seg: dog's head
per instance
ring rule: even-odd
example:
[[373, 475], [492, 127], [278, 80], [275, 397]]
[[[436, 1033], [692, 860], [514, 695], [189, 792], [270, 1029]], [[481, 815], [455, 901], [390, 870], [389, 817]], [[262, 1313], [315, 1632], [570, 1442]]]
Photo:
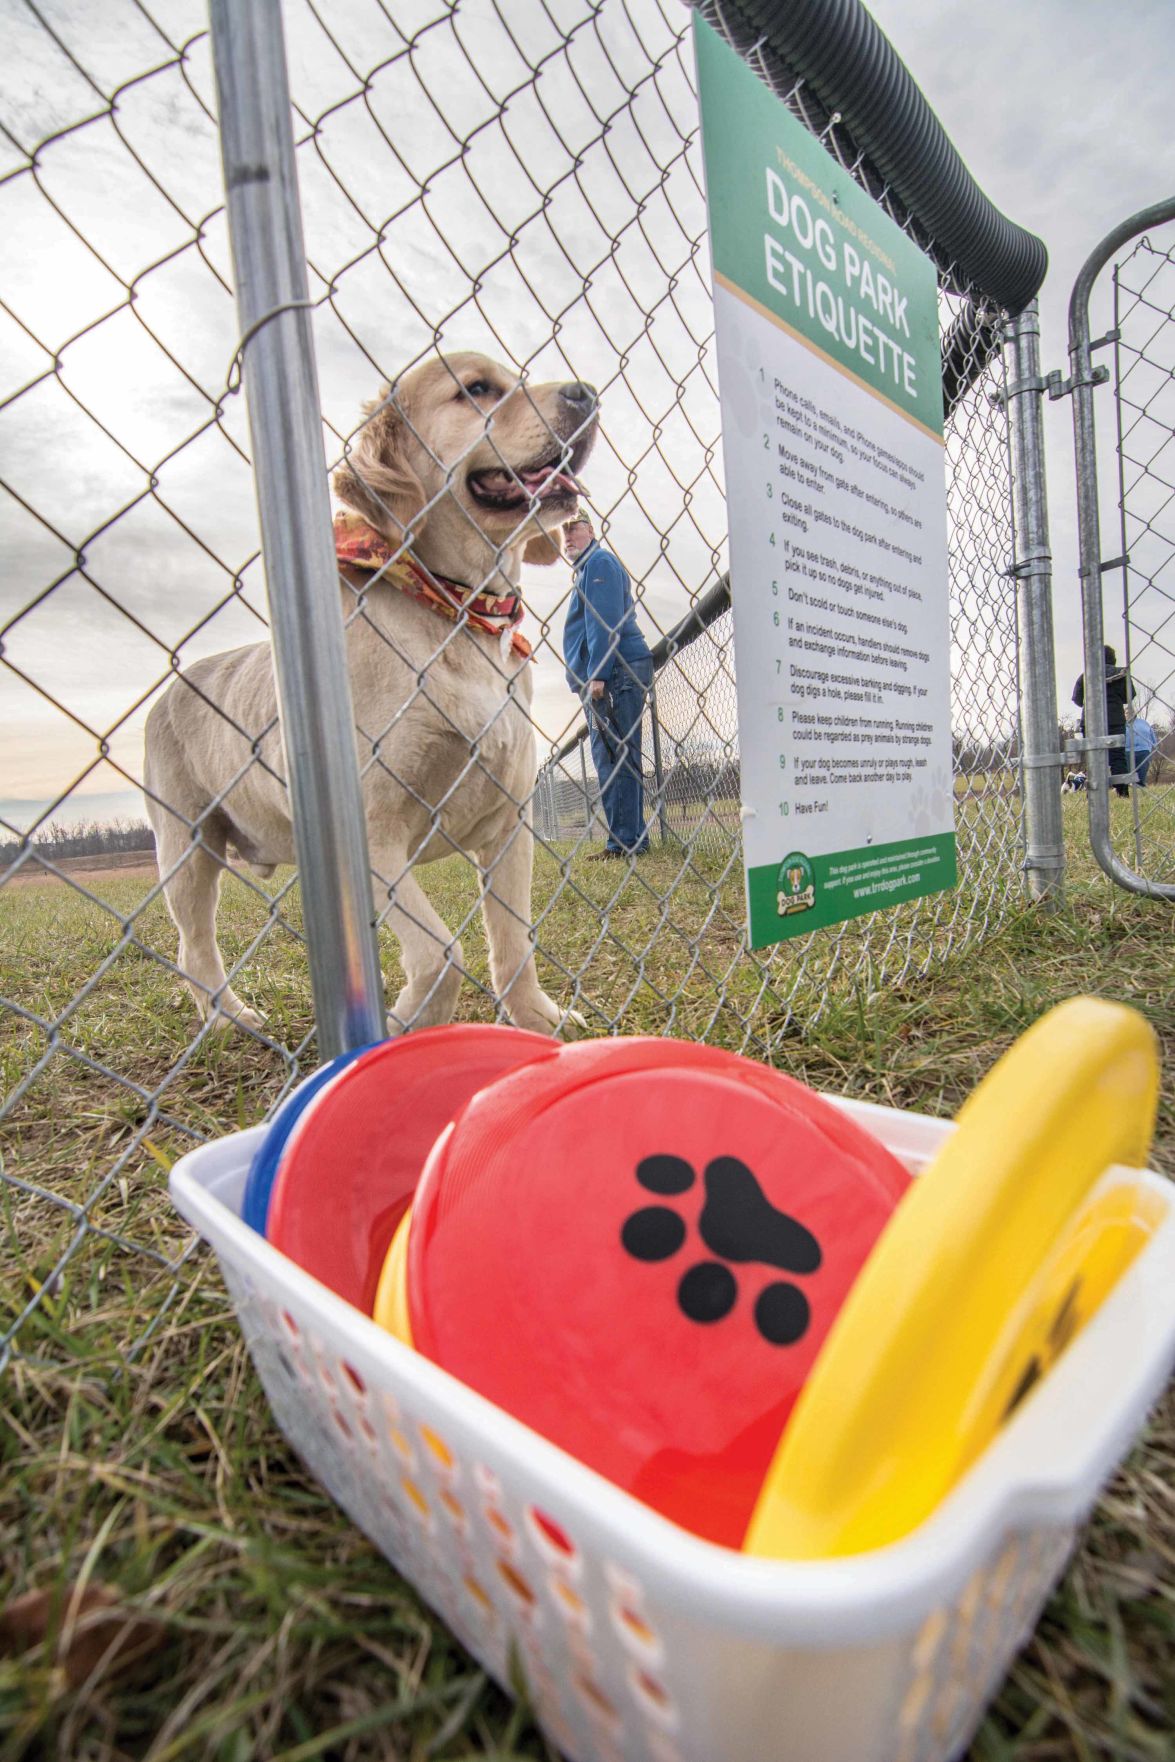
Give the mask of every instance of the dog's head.
[[596, 390], [580, 382], [531, 384], [479, 353], [464, 352], [431, 359], [405, 373], [366, 409], [367, 419], [334, 479], [335, 492], [398, 547], [410, 533], [413, 552], [434, 572], [474, 586], [499, 573], [516, 583], [523, 554], [529, 562], [552, 563], [559, 560], [561, 527], [576, 510], [581, 492], [576, 478], [595, 441], [598, 416]]

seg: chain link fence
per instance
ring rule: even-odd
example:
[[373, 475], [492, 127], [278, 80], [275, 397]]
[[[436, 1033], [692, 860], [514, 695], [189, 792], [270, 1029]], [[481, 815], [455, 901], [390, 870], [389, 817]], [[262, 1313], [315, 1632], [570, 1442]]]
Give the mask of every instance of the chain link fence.
[[[757, 955], [746, 950], [731, 617], [722, 607], [727, 555], [705, 218], [687, 10], [660, 0], [476, 1], [458, 7], [288, 0], [284, 10], [326, 457], [361, 512], [399, 540], [345, 578], [344, 599], [383, 968], [395, 1027], [456, 1016], [705, 1038], [768, 1059], [830, 1009], [859, 1008], [878, 987], [905, 985], [998, 928], [1022, 892], [1016, 607], [1000, 316], [922, 231], [839, 122], [760, 48], [759, 65], [827, 148], [939, 262], [947, 427], [955, 774], [933, 777], [909, 831], [953, 790], [961, 870], [958, 889]], [[92, 16], [61, 4], [2, 0], [11, 49], [0, 109], [5, 236], [22, 241], [3, 269], [3, 495], [8, 555], [0, 633], [5, 789], [0, 890], [3, 1207], [16, 1278], [5, 1282], [0, 1352], [57, 1358], [100, 1312], [107, 1283], [129, 1277], [170, 1292], [190, 1246], [160, 1194], [163, 1166], [195, 1140], [263, 1117], [317, 1057], [268, 650], [226, 666], [214, 657], [266, 640], [267, 622], [203, 6], [123, 0]], [[590, 417], [565, 414], [585, 387], [598, 397], [598, 438], [580, 473], [600, 529], [633, 578], [640, 622], [661, 658], [645, 748], [653, 852], [638, 863], [586, 865], [600, 834], [598, 794], [559, 652], [571, 581], [566, 564], [527, 560], [520, 575], [532, 661], [413, 601], [394, 585], [400, 558], [423, 543], [433, 573], [501, 592], [498, 562], [526, 531], [559, 525], [535, 493], [575, 463]], [[479, 552], [476, 497], [516, 506], [524, 511]], [[386, 447], [396, 424], [416, 482], [406, 504]], [[444, 543], [481, 563], [477, 580], [445, 566]], [[445, 402], [475, 425], [455, 440], [436, 411]], [[155, 759], [144, 771], [144, 722], [155, 712]], [[116, 868], [99, 845], [114, 826], [123, 842]], [[160, 873], [143, 820], [144, 785], [159, 846]]]

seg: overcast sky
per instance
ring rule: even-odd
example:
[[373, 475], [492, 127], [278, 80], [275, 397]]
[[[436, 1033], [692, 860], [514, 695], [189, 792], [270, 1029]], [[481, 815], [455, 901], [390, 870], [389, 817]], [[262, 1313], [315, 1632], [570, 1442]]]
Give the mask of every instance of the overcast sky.
[[[130, 0], [41, 0], [58, 46], [20, 0], [0, 0], [0, 122], [0, 175], [26, 164], [29, 149], [65, 129], [39, 156], [39, 187], [26, 171], [0, 187], [4, 251], [0, 353], [2, 396], [29, 386], [0, 413], [0, 475], [15, 494], [0, 499], [4, 618], [60, 579], [52, 594], [8, 632], [0, 675], [0, 816], [22, 828], [73, 784], [59, 819], [141, 812], [134, 789], [98, 755], [93, 730], [110, 736], [110, 754], [132, 778], [139, 773], [145, 696], [172, 664], [258, 638], [265, 593], [256, 563], [240, 574], [257, 541], [241, 398], [217, 411], [236, 337], [223, 218], [205, 219], [222, 201], [207, 44], [193, 46], [185, 67], [137, 78], [172, 55]], [[605, 435], [586, 479], [632, 572], [645, 580], [646, 627], [671, 625], [722, 564], [721, 456], [704, 457], [717, 435], [716, 406], [697, 357], [709, 325], [706, 285], [688, 241], [700, 229], [701, 199], [680, 145], [696, 120], [683, 68], [672, 55], [652, 81], [650, 58], [667, 53], [681, 16], [673, 0], [607, 0], [594, 28], [582, 0], [510, 0], [506, 13], [529, 62], [550, 56], [538, 87], [518, 90], [504, 123], [480, 128], [528, 71], [488, 0], [470, 0], [404, 59], [402, 38], [374, 0], [340, 0], [319, 10], [335, 36], [333, 45], [305, 0], [289, 0], [286, 10], [294, 98], [319, 131], [298, 153], [314, 295], [337, 289], [315, 321], [329, 453], [355, 427], [360, 403], [442, 330], [442, 347], [482, 346], [544, 378], [585, 377], [603, 388]], [[1067, 296], [1081, 262], [1109, 227], [1171, 191], [1170, 90], [1175, 8], [1161, 0], [1108, 10], [1102, 0], [964, 1], [878, 0], [872, 8], [986, 193], [1012, 218], [1046, 238], [1052, 264], [1042, 297], [1045, 367], [1064, 367]], [[1080, 668], [1069, 402], [1046, 406], [1062, 705]], [[541, 727], [554, 740], [574, 718], [552, 653], [536, 671]], [[547, 617], [557, 638], [566, 572], [527, 571], [531, 635]], [[177, 44], [205, 27], [199, 0], [153, 0], [152, 15]], [[437, 14], [435, 0], [387, 6], [406, 34]], [[595, 115], [615, 113], [634, 79], [639, 95], [600, 147]], [[104, 105], [96, 89], [120, 92], [117, 121], [84, 122]], [[377, 64], [366, 106], [355, 94]]]
[[[1068, 303], [1079, 269], [1100, 240], [1127, 217], [1175, 194], [1175, 150], [1172, 145], [1171, 71], [1175, 54], [1175, 7], [1170, 0], [1137, 0], [1116, 7], [1099, 0], [994, 0], [980, 8], [957, 0], [876, 0], [871, 11], [928, 97], [965, 162], [987, 194], [1009, 217], [1042, 237], [1049, 248], [1049, 270], [1040, 296], [1043, 369], [1060, 368], [1068, 378]], [[1082, 666], [1071, 400], [1044, 401], [1054, 579], [1059, 708], [1073, 714], [1069, 695]], [[1113, 394], [1108, 386], [1097, 394], [1100, 477], [1113, 489]], [[1164, 718], [1170, 722], [1175, 674], [1169, 639], [1165, 663], [1152, 652], [1138, 672], [1164, 693]], [[1114, 573], [1105, 586], [1106, 638], [1123, 650], [1121, 577]], [[1108, 272], [1099, 279], [1093, 305], [1094, 338], [1111, 328]], [[1121, 549], [1112, 496], [1103, 498], [1103, 555], [1116, 556]], [[1168, 365], [1175, 366], [1175, 325], [1168, 325], [1156, 345]], [[1168, 304], [1175, 295], [1175, 277], [1168, 271], [1162, 280]], [[1175, 243], [1175, 226], [1156, 236], [1169, 251]], [[1175, 415], [1168, 392], [1162, 407], [1169, 422]]]

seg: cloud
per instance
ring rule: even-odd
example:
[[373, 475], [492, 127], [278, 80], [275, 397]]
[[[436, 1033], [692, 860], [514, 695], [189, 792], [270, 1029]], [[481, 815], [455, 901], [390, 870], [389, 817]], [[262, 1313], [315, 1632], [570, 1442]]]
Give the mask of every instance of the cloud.
[[[1170, 194], [1170, 68], [1175, 50], [1175, 11], [1166, 0], [1140, 0], [1128, 7], [1107, 8], [1100, 0], [1036, 0], [1030, 7], [998, 0], [978, 9], [967, 0], [941, 0], [932, 8], [917, 0], [872, 0], [869, 9], [909, 66], [978, 183], [1008, 217], [1042, 236], [1049, 248], [1050, 268], [1040, 298], [1043, 367], [1068, 373], [1068, 302], [1079, 270], [1100, 240], [1122, 221]], [[1060, 707], [1064, 709], [1082, 663], [1071, 400], [1044, 403]], [[1097, 399], [1099, 460], [1108, 487], [1113, 476], [1114, 429], [1111, 392], [1106, 388]], [[1121, 595], [1113, 578], [1104, 585], [1107, 638], [1122, 642]], [[1095, 337], [1110, 327], [1108, 275], [1097, 290], [1093, 319]]]

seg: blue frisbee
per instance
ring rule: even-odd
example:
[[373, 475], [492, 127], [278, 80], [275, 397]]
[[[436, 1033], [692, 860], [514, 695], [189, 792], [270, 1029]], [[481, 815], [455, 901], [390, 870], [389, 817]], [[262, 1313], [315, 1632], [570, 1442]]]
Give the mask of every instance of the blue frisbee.
[[374, 1043], [370, 1043], [340, 1055], [324, 1064], [298, 1084], [282, 1103], [273, 1117], [267, 1133], [253, 1159], [247, 1178], [242, 1213], [245, 1222], [260, 1234], [265, 1236], [272, 1192], [284, 1150], [296, 1125], [310, 1103], [331, 1081]]

